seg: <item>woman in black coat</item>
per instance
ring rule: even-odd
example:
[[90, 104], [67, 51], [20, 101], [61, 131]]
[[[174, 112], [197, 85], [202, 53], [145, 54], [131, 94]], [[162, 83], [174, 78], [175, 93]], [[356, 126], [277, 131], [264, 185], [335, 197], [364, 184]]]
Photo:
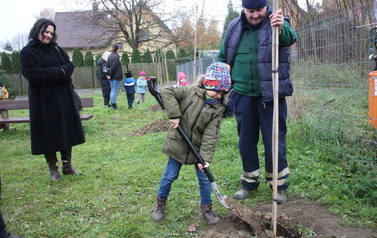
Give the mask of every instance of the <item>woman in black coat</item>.
[[99, 71], [98, 69], [98, 74], [97, 76], [101, 85], [102, 95], [104, 99], [104, 107], [106, 108], [110, 106], [111, 106], [110, 101], [110, 95], [111, 89], [110, 84], [110, 80], [107, 79], [106, 75], [103, 71], [103, 69], [107, 64], [107, 60], [110, 53], [109, 51], [106, 51], [98, 61], [97, 64]]
[[62, 162], [62, 173], [66, 175], [74, 174], [78, 174], [71, 165], [72, 147], [85, 142], [84, 133], [76, 100], [73, 88], [71, 75], [73, 74], [74, 66], [69, 57], [56, 43], [56, 26], [51, 20], [43, 19], [36, 21], [29, 34], [29, 42], [21, 51], [20, 56], [22, 68], [22, 73], [29, 83], [28, 91], [30, 124], [31, 142], [31, 150], [33, 155], [44, 154], [45, 158], [50, 170], [50, 176], [52, 180], [61, 180], [57, 164], [58, 161], [56, 152], [60, 151]]
[[115, 43], [112, 47], [112, 51], [108, 58], [107, 59], [107, 67], [110, 68], [110, 72], [107, 76], [107, 77], [110, 81], [110, 85], [111, 89], [110, 98], [111, 105], [113, 109], [119, 109], [117, 106], [117, 97], [119, 89], [120, 89], [121, 83], [123, 79], [123, 73], [120, 60], [119, 51], [119, 46]]

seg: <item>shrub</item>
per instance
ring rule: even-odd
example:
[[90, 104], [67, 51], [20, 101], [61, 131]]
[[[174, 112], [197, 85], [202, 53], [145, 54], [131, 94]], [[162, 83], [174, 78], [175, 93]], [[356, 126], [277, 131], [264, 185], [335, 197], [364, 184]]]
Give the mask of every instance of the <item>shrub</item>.
[[14, 73], [20, 73], [21, 71], [20, 54], [21, 53], [17, 51], [13, 51], [11, 58], [11, 72]]
[[84, 64], [86, 66], [94, 66], [94, 62], [92, 53], [89, 51], [87, 51], [85, 55], [85, 59]]
[[169, 49], [166, 53], [166, 59], [175, 59], [176, 58], [175, 55], [174, 51], [170, 49], [170, 51]]
[[140, 53], [138, 49], [133, 49], [132, 55], [131, 58], [131, 62], [134, 63], [142, 63], [142, 59]]
[[79, 48], [74, 48], [72, 56], [72, 61], [73, 63], [76, 67], [80, 67], [84, 66], [84, 62], [83, 55]]
[[177, 58], [186, 58], [187, 56], [186, 51], [182, 48], [180, 48], [177, 54]]
[[3, 70], [7, 73], [11, 73], [11, 61], [8, 55], [4, 52], [3, 52], [1, 56], [1, 69]]
[[6, 76], [3, 70], [0, 70], [0, 83], [1, 81], [7, 90], [9, 94], [9, 98], [10, 97], [18, 95], [19, 91], [15, 86]]
[[127, 53], [125, 52], [123, 52], [121, 58], [121, 63], [122, 65], [126, 65], [130, 63], [130, 61]]
[[153, 61], [151, 53], [149, 49], [146, 49], [148, 50], [144, 53], [143, 58], [143, 63], [153, 63]]

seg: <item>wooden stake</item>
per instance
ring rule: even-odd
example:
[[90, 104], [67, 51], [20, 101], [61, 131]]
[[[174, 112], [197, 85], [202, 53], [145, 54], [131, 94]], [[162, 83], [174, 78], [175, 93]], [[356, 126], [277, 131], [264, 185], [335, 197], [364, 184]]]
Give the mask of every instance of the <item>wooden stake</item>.
[[[278, 72], [279, 64], [279, 54], [278, 50], [279, 46], [279, 30], [278, 26], [274, 26], [272, 30], [272, 69], [273, 91], [273, 134], [272, 136], [273, 140], [272, 144], [273, 164], [273, 191], [272, 208], [273, 206], [272, 213], [272, 222], [273, 232], [276, 237], [277, 230], [277, 196], [278, 164], [278, 152], [279, 136], [278, 138], [279, 132], [279, 93], [278, 95], [279, 89], [279, 76]], [[278, 10], [278, 0], [273, 0], [273, 14]]]

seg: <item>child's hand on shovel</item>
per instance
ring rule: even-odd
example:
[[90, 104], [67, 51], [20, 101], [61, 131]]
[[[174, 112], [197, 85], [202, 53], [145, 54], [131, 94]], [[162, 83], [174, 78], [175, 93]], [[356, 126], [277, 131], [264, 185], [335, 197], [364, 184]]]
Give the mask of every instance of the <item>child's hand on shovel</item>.
[[179, 124], [180, 118], [175, 118], [177, 119], [169, 119], [169, 125], [174, 128], [177, 128]]
[[204, 169], [205, 168], [209, 168], [209, 164], [210, 165], [208, 162], [204, 162], [206, 163], [204, 167], [203, 165], [199, 163], [198, 165], [197, 163], [198, 168], [202, 171], [200, 172], [204, 172], [203, 168]]

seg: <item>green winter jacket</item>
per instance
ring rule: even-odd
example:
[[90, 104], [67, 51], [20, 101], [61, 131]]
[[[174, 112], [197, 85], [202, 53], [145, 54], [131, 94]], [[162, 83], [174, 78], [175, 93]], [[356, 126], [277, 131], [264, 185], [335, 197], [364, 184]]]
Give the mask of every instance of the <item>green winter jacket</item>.
[[[213, 105], [206, 103], [205, 89], [201, 89], [196, 85], [189, 85], [185, 86], [167, 86], [161, 89], [161, 94], [169, 119], [180, 118], [180, 126], [185, 132], [205, 162], [211, 162], [215, 149], [216, 144], [220, 135], [220, 126], [225, 108], [223, 103], [220, 103]], [[169, 127], [166, 139], [162, 148], [162, 152], [172, 158], [184, 164], [195, 164], [197, 163], [192, 153], [190, 152], [188, 147], [176, 129]]]

